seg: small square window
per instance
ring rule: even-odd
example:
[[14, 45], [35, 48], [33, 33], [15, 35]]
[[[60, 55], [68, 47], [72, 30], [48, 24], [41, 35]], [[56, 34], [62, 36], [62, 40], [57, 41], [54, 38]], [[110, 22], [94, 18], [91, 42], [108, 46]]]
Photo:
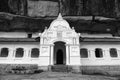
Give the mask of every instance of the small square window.
[[28, 38], [32, 38], [32, 34], [28, 34]]

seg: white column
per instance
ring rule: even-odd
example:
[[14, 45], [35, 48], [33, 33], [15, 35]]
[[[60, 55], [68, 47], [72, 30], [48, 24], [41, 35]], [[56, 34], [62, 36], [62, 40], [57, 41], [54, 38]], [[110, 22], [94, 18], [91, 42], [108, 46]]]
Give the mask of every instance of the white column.
[[51, 65], [55, 64], [53, 63], [54, 61], [53, 62], [54, 55], [53, 57], [54, 53], [54, 50], [53, 52], [54, 46], [55, 45], [50, 45], [50, 65]]
[[69, 62], [69, 46], [70, 45], [66, 44], [66, 65], [67, 65], [71, 64]]

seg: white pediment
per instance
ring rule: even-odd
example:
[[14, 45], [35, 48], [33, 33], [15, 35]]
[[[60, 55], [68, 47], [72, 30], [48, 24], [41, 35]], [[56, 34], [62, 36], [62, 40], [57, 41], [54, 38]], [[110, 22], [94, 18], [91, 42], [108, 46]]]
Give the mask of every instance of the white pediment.
[[46, 27], [44, 31], [40, 36], [41, 38], [42, 43], [41, 41], [41, 44], [52, 44], [56, 41], [61, 41], [65, 42], [69, 44], [74, 44], [76, 38], [76, 41], [77, 39], [76, 44], [79, 44], [79, 34], [76, 33], [73, 27], [71, 30], [69, 23], [65, 20], [62, 18], [61, 14], [59, 14], [58, 18], [53, 21], [52, 22], [50, 25], [51, 26], [47, 29]]
[[52, 30], [59, 30], [70, 29], [70, 27], [69, 23], [65, 20], [63, 19], [61, 14], [59, 14], [58, 18], [53, 21], [52, 22], [50, 25], [49, 29]]

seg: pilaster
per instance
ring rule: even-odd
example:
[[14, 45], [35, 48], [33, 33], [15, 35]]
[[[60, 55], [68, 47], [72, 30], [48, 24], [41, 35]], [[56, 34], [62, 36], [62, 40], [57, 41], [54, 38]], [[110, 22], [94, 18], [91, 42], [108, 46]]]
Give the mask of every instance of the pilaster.
[[70, 45], [68, 44], [66, 44], [66, 65], [70, 65]]
[[51, 65], [55, 64], [53, 63], [54, 61], [53, 62], [54, 55], [53, 57], [54, 53], [54, 50], [53, 52], [54, 46], [55, 45], [50, 45], [50, 65]]

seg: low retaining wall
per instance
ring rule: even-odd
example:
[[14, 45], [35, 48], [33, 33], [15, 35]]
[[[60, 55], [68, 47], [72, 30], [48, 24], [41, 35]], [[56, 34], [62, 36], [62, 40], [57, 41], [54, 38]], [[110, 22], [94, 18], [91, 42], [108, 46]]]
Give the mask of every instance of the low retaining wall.
[[[101, 75], [114, 76], [120, 76], [120, 65], [110, 66], [111, 65], [107, 66], [108, 65], [104, 66], [81, 66], [71, 65], [73, 66], [67, 66], [70, 68], [68, 69], [72, 69], [68, 71], [70, 72], [84, 74], [94, 74], [97, 75], [95, 74], [99, 75], [97, 74]], [[50, 67], [49, 66], [49, 68], [50, 68]]]
[[[72, 69], [68, 71], [70, 72], [84, 74], [97, 74], [98, 76], [98, 74], [102, 75], [113, 76], [120, 76], [120, 65], [110, 66], [105, 65], [107, 66], [78, 66], [74, 65], [70, 66], [66, 65], [70, 68], [68, 69]], [[53, 71], [52, 70], [52, 67], [49, 66], [49, 70]], [[55, 64], [55, 66], [56, 66], [56, 65]], [[59, 66], [59, 65], [58, 64], [58, 66]], [[50, 70], [50, 68], [51, 68], [51, 69]]]
[[82, 74], [99, 74], [113, 76], [119, 76], [120, 74], [120, 65], [117, 65], [113, 66], [80, 66], [79, 69], [80, 69]]
[[40, 71], [37, 64], [0, 64], [0, 74], [13, 73], [26, 74], [38, 72], [42, 71], [41, 69]]
[[[68, 71], [73, 72], [74, 72], [82, 74], [98, 74], [112, 76], [120, 76], [120, 65], [109, 66], [105, 65], [107, 66], [68, 66], [71, 70]], [[47, 71], [51, 71], [51, 66], [39, 66], [36, 64], [31, 64], [33, 65], [29, 64], [0, 64], [0, 74], [11, 73], [34, 73], [35, 71], [38, 72]]]

